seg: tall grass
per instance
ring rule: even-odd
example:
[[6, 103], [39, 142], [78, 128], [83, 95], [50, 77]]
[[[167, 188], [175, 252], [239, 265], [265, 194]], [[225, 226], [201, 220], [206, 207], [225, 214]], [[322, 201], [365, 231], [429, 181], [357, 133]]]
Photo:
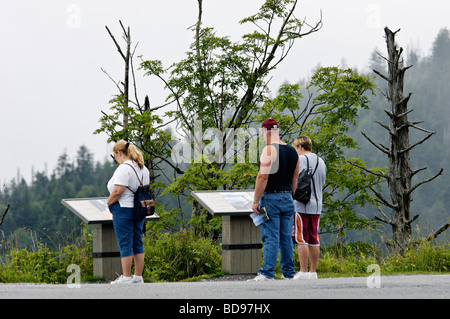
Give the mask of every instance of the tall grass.
[[[144, 237], [145, 260], [144, 275], [145, 282], [168, 281], [179, 281], [188, 278], [209, 275], [215, 275], [221, 272], [221, 265], [220, 246], [214, 244], [208, 239], [196, 237], [192, 231], [185, 230], [172, 234], [161, 234], [158, 239], [154, 236]], [[4, 283], [19, 282], [46, 283], [66, 283], [70, 274], [66, 270], [69, 265], [75, 264], [80, 267], [82, 281], [100, 279], [93, 276], [92, 237], [85, 229], [79, 241], [63, 247], [57, 251], [52, 251], [40, 242], [32, 245], [31, 250], [14, 248], [12, 244], [2, 244], [9, 246], [9, 252], [0, 257], [0, 282]]]
[[422, 240], [418, 247], [409, 249], [401, 256], [395, 255], [389, 256], [383, 259], [381, 266], [385, 273], [393, 273], [424, 272], [450, 272], [450, 243], [445, 243], [436, 245], [431, 242], [426, 240]]
[[402, 274], [413, 273], [446, 273], [450, 272], [450, 248], [448, 243], [437, 244], [424, 239], [420, 244], [405, 251], [403, 255], [399, 255], [392, 251], [383, 251], [376, 245], [363, 242], [355, 242], [342, 246], [333, 245], [322, 249], [317, 269], [317, 272], [323, 274], [323, 276], [366, 276], [368, 266], [372, 264], [377, 264], [380, 268], [382, 275]]
[[[78, 265], [84, 278], [88, 278], [92, 276], [93, 270], [92, 249], [92, 237], [85, 227], [80, 237], [73, 243], [62, 246], [56, 251], [52, 251], [43, 244], [33, 239], [33, 243], [31, 250], [14, 248], [13, 243], [2, 242], [2, 246], [3, 255], [0, 255], [0, 282], [6, 283], [15, 282], [50, 283], [66, 283], [69, 274], [66, 270], [69, 265], [74, 264]], [[5, 253], [5, 246], [10, 248], [9, 253]]]

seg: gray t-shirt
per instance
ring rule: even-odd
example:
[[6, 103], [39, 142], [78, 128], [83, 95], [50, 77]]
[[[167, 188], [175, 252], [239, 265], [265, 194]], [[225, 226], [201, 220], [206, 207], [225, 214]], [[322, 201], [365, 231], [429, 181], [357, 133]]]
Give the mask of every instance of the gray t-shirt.
[[318, 159], [319, 163], [317, 169], [313, 177], [315, 188], [315, 192], [313, 188], [313, 183], [311, 183], [311, 196], [310, 201], [307, 205], [296, 200], [294, 200], [295, 207], [295, 211], [297, 212], [309, 214], [321, 214], [322, 210], [323, 187], [325, 183], [326, 175], [326, 166], [323, 160], [314, 153], [309, 153], [304, 155], [299, 156], [300, 160], [300, 167], [299, 172], [306, 170], [307, 162], [305, 155], [308, 157], [309, 163], [309, 169], [313, 172], [316, 166]]

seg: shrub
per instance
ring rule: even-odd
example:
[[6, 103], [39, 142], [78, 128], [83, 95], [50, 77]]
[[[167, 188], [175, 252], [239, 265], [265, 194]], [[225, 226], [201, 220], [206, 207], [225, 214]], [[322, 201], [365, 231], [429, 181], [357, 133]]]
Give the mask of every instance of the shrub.
[[149, 238], [144, 238], [145, 261], [144, 274], [144, 280], [149, 281], [177, 281], [192, 277], [204, 275], [212, 275], [221, 272], [221, 264], [220, 247], [214, 244], [208, 239], [194, 236], [193, 232], [189, 230], [183, 230], [173, 234], [162, 234], [156, 241]]
[[92, 251], [90, 242], [92, 239], [85, 228], [82, 235], [76, 243], [64, 246], [60, 251], [56, 252], [51, 251], [41, 243], [37, 243], [35, 251], [29, 251], [26, 249], [21, 249], [11, 248], [10, 252], [5, 256], [0, 265], [0, 282], [21, 282], [44, 283], [66, 283], [70, 273], [66, 272], [68, 265], [75, 264], [80, 267], [81, 273], [84, 277], [92, 277], [93, 269]]
[[394, 255], [390, 257], [384, 258], [382, 266], [386, 272], [450, 272], [450, 255], [449, 244], [444, 244], [436, 245], [429, 241], [423, 240], [418, 246], [406, 250], [402, 256], [398, 255]]

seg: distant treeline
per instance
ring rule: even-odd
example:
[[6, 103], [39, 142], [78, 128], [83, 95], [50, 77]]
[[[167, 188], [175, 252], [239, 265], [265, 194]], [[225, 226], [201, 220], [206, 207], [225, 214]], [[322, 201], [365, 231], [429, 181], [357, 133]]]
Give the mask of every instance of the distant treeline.
[[75, 198], [107, 196], [108, 192], [106, 186], [116, 167], [112, 160], [94, 164], [93, 155], [85, 145], [78, 148], [76, 157], [72, 162], [66, 152], [59, 156], [56, 169], [49, 176], [44, 172], [35, 172], [29, 185], [21, 176], [18, 180], [13, 180], [0, 191], [0, 212], [4, 212], [7, 203], [11, 206], [0, 229], [0, 243], [7, 240], [16, 244], [21, 247], [27, 247], [35, 238], [40, 242], [46, 242], [50, 245], [57, 245], [60, 240], [81, 229], [79, 219], [60, 203], [62, 198]]

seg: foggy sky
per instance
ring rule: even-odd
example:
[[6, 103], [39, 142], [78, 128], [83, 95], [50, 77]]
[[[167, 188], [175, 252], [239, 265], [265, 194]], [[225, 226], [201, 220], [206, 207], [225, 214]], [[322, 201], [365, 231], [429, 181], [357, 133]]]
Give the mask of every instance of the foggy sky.
[[[84, 144], [94, 153], [96, 161], [102, 161], [111, 151], [105, 134], [93, 135], [93, 131], [98, 128], [102, 110], [108, 112], [108, 102], [118, 90], [100, 68], [104, 68], [116, 80], [123, 79], [123, 62], [105, 29], [106, 24], [123, 46], [118, 19], [130, 27], [133, 43], [139, 42], [136, 55], [143, 55], [143, 59], [160, 59], [166, 67], [182, 58], [192, 40], [193, 33], [187, 29], [197, 21], [197, 0], [148, 1], [86, 0], [1, 0], [0, 5], [0, 32], [1, 36], [0, 63], [0, 187], [16, 176], [18, 167], [25, 180], [30, 181], [32, 167], [36, 171], [43, 171], [47, 163], [49, 175], [55, 167], [58, 156], [66, 150], [70, 157], [74, 158], [79, 147]], [[384, 26], [394, 30], [402, 28], [396, 39], [404, 49], [413, 48], [423, 56], [430, 55], [431, 45], [441, 28], [449, 27], [450, 2], [441, 0], [394, 0], [300, 0], [295, 15], [314, 24], [323, 14], [323, 27], [319, 32], [297, 41], [289, 55], [272, 75], [271, 88], [274, 93], [284, 81], [296, 82], [308, 77], [317, 65], [327, 66], [356, 67], [361, 71], [366, 71], [371, 54], [376, 49], [385, 54]], [[242, 34], [249, 31], [248, 27], [239, 25], [238, 21], [257, 12], [264, 0], [204, 0], [203, 26], [214, 26], [219, 37], [229, 35], [233, 41], [238, 41]], [[138, 71], [138, 88], [141, 100], [148, 94], [152, 105], [161, 104], [167, 94], [158, 81], [145, 80]]]

